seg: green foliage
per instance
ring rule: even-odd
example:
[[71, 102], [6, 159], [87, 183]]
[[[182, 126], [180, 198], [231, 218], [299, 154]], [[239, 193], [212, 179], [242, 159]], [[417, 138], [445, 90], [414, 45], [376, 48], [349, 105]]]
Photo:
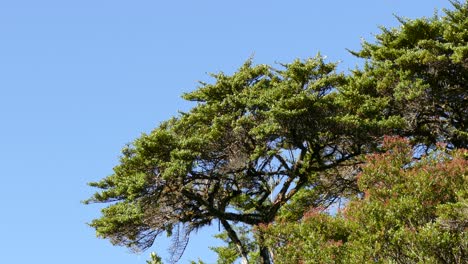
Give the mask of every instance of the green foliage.
[[363, 70], [355, 70], [351, 76], [349, 84], [340, 90], [347, 96], [343, 98], [343, 105], [355, 105], [355, 119], [365, 119], [378, 113], [382, 113], [386, 116], [393, 116], [392, 121], [405, 125], [397, 132], [401, 135], [410, 135], [429, 143], [444, 141], [452, 143], [455, 147], [468, 147], [468, 86], [468, 1], [463, 3], [453, 2], [455, 10], [445, 10], [445, 16], [441, 17], [424, 18], [412, 20], [400, 18], [401, 26], [397, 28], [381, 28], [382, 33], [376, 36], [376, 43], [363, 42], [361, 51], [352, 53], [367, 60]]
[[206, 264], [206, 263], [199, 259], [197, 262], [193, 261], [190, 262], [190, 264]]
[[[215, 84], [203, 84], [199, 89], [184, 95], [185, 99], [197, 102], [196, 106], [186, 113], [165, 122], [148, 135], [144, 134], [123, 150], [120, 164], [114, 168], [114, 174], [90, 185], [102, 189], [86, 202], [111, 203], [103, 212], [103, 216], [90, 222], [100, 237], [109, 238], [113, 243], [131, 247], [137, 250], [149, 248], [157, 236], [164, 232], [171, 235], [174, 228], [183, 228], [187, 234], [218, 219], [227, 230], [237, 223], [255, 226], [273, 221], [280, 208], [304, 187], [317, 189], [324, 183], [332, 186], [333, 178], [326, 181], [327, 175], [325, 171], [340, 164], [340, 169], [354, 166], [353, 158], [359, 156], [363, 149], [372, 145], [371, 134], [357, 137], [344, 128], [349, 124], [338, 117], [344, 110], [336, 104], [337, 96], [335, 87], [345, 82], [344, 76], [334, 72], [336, 65], [332, 63], [325, 63], [322, 57], [318, 56], [312, 59], [282, 65], [283, 69], [277, 70], [265, 65], [253, 66], [249, 60], [234, 75], [214, 74]], [[316, 201], [308, 199], [308, 203], [317, 204], [332, 200], [338, 193], [330, 187], [325, 195], [317, 195]], [[230, 240], [237, 245], [239, 253], [247, 258], [247, 249], [234, 231], [228, 233]], [[182, 252], [186, 244], [176, 239], [179, 249], [173, 252]], [[336, 170], [333, 177], [338, 177], [340, 170]], [[263, 250], [263, 259], [268, 254]]]
[[150, 255], [150, 257], [151, 259], [146, 261], [147, 263], [148, 264], [163, 264], [161, 257], [160, 257], [154, 252], [153, 251]]
[[277, 223], [268, 229], [269, 235], [268, 243], [276, 249], [275, 260], [281, 263], [465, 263], [468, 251], [468, 205], [467, 201], [468, 167], [467, 150], [448, 151], [441, 147], [419, 160], [414, 160], [411, 146], [407, 140], [387, 137], [383, 144], [385, 153], [369, 155], [358, 180], [359, 187], [363, 194], [362, 198], [355, 198], [337, 216], [330, 216], [316, 209], [312, 209], [304, 215], [300, 222]]

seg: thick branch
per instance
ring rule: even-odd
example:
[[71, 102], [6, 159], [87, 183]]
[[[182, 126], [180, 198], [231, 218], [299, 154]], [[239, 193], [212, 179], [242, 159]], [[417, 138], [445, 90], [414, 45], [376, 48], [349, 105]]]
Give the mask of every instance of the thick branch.
[[228, 221], [222, 219], [220, 220], [228, 235], [232, 242], [236, 245], [238, 252], [241, 256], [242, 260], [242, 264], [247, 264], [248, 262], [248, 254], [246, 249], [242, 242], [240, 240], [236, 233], [232, 228]]
[[260, 223], [261, 217], [259, 214], [240, 214], [222, 211], [217, 208], [211, 204], [202, 197], [194, 193], [187, 190], [182, 190], [183, 195], [184, 195], [188, 198], [197, 202], [202, 206], [204, 206], [211, 216], [217, 218], [221, 220], [227, 220], [246, 223], [246, 224], [253, 225]]

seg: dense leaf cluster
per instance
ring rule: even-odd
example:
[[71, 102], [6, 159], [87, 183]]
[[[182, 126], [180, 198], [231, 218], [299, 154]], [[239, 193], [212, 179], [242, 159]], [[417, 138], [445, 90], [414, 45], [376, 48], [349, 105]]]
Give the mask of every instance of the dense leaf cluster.
[[[409, 136], [416, 136], [428, 143], [435, 143], [441, 141], [448, 141], [457, 147], [466, 147], [468, 143], [468, 87], [468, 12], [467, 3], [452, 2], [456, 10], [445, 10], [445, 16], [412, 20], [400, 18], [401, 27], [389, 29], [382, 27], [382, 33], [376, 36], [376, 43], [363, 42], [361, 51], [353, 52], [356, 56], [366, 59], [366, 64], [363, 70], [356, 70], [350, 77], [350, 84], [345, 93], [351, 97], [351, 102], [360, 101], [358, 112], [365, 116], [373, 116], [377, 110], [389, 115], [398, 114], [406, 120], [406, 128], [402, 131], [402, 135]], [[374, 108], [368, 103], [369, 99], [378, 103], [379, 108]]]

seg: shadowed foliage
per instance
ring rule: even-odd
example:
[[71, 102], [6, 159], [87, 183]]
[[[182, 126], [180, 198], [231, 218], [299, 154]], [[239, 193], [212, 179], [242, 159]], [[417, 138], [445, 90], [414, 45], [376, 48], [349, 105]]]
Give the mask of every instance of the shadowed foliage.
[[452, 152], [441, 146], [419, 160], [414, 160], [411, 146], [407, 140], [387, 137], [382, 146], [386, 153], [369, 155], [366, 159], [366, 164], [358, 178], [358, 184], [363, 196], [354, 199], [334, 217], [314, 208], [304, 214], [300, 222], [277, 223], [267, 228], [267, 242], [275, 251], [275, 260], [279, 263], [458, 263], [466, 263], [468, 246], [468, 235], [466, 231], [468, 227], [468, 150], [460, 149]]

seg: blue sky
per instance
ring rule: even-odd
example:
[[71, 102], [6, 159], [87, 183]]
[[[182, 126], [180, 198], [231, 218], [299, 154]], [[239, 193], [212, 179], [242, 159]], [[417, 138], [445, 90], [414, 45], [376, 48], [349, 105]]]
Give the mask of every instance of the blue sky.
[[[392, 14], [413, 18], [432, 15], [435, 10], [450, 6], [448, 1], [416, 0], [307, 1], [303, 0], [278, 1], [250, 0], [226, 1], [72, 0], [11, 1], [0, 0], [0, 144], [1, 185], [0, 200], [0, 263], [114, 263], [144, 263], [150, 252], [134, 255], [124, 248], [112, 246], [109, 241], [95, 238], [94, 230], [84, 224], [99, 215], [99, 206], [80, 204], [95, 191], [86, 185], [111, 173], [118, 160], [120, 149], [144, 132], [148, 132], [162, 121], [189, 107], [180, 97], [182, 93], [196, 89], [198, 80], [209, 81], [208, 72], [232, 72], [253, 54], [255, 63], [289, 62], [294, 59], [312, 57], [319, 51], [331, 61], [342, 60], [341, 70], [352, 68], [358, 63], [345, 49], [358, 49], [362, 37], [372, 41], [372, 33], [378, 33], [378, 25], [393, 26], [398, 23]], [[213, 243], [209, 234], [217, 231], [212, 228], [200, 231], [192, 240], [181, 263], [200, 257], [210, 263], [215, 261], [214, 255], [206, 248]], [[166, 253], [167, 241], [157, 242], [153, 249], [162, 255]]]

